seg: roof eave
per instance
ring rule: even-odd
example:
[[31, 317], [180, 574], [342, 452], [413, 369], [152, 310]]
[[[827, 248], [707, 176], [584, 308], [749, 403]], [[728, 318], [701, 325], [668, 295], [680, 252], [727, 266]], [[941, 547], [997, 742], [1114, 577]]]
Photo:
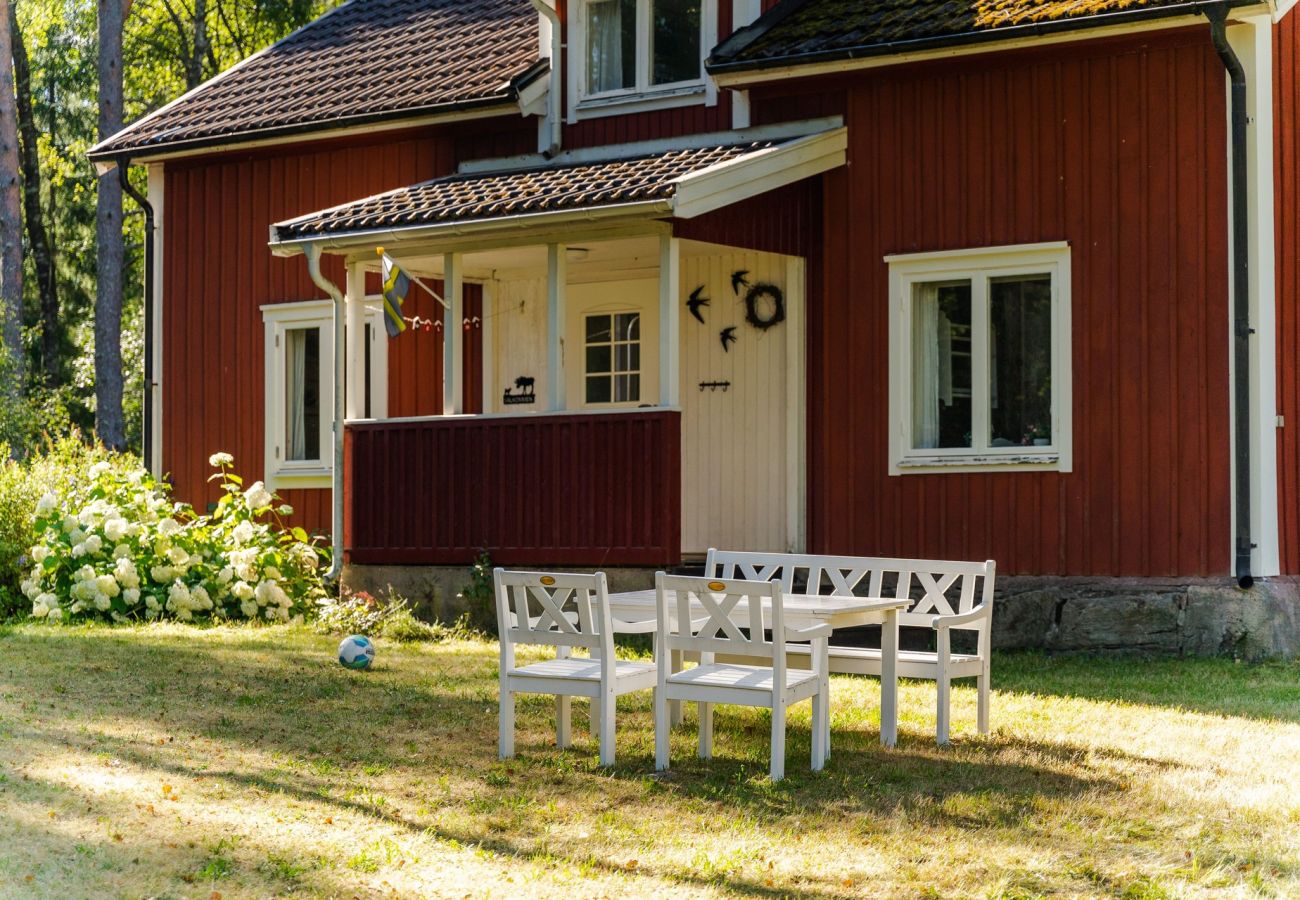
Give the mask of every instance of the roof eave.
[[512, 83], [507, 90], [490, 96], [408, 109], [347, 117], [303, 124], [260, 129], [206, 137], [187, 141], [165, 142], [114, 147], [110, 138], [90, 149], [86, 154], [92, 162], [110, 161], [140, 164], [170, 158], [216, 152], [224, 150], [295, 142], [299, 139], [318, 138], [323, 135], [340, 136], [357, 129], [378, 125], [388, 128], [414, 127], [427, 122], [451, 122], [493, 115], [518, 115], [517, 85]]
[[[787, 70], [828, 63], [878, 60], [882, 58], [949, 49], [987, 45], [988, 53], [1003, 49], [999, 44], [1066, 35], [1076, 32], [1098, 31], [1202, 15], [1204, 9], [1225, 3], [1234, 11], [1257, 6], [1262, 11], [1270, 10], [1269, 4], [1258, 0], [1191, 0], [1174, 6], [1116, 12], [1101, 15], [1085, 16], [946, 35], [840, 48], [834, 50], [769, 57], [755, 60], [719, 60], [712, 56], [706, 62], [706, 70], [722, 84], [744, 83], [745, 76], [771, 69]], [[1081, 40], [1092, 35], [1082, 35]]]

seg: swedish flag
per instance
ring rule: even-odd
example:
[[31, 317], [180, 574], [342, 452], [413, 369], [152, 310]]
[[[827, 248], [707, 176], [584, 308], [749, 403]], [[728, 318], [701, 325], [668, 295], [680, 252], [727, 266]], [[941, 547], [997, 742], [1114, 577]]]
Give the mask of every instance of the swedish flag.
[[402, 306], [410, 287], [410, 277], [386, 254], [382, 254], [382, 290], [384, 306], [384, 318], [386, 330], [391, 339], [406, 330], [406, 324], [402, 315]]

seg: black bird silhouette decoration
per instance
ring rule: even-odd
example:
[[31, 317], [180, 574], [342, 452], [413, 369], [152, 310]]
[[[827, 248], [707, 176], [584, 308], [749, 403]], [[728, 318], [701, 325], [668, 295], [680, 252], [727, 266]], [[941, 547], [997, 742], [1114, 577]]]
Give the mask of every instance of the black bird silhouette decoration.
[[736, 342], [737, 338], [735, 334], [736, 330], [736, 326], [731, 326], [723, 329], [720, 333], [720, 339], [724, 352], [729, 352], [729, 345]]
[[705, 287], [702, 284], [693, 290], [686, 304], [688, 307], [690, 314], [702, 324], [705, 321], [700, 311], [700, 307], [710, 305], [710, 299], [700, 296]]
[[731, 277], [733, 292], [739, 295], [741, 287], [749, 284], [747, 280], [748, 270], [740, 270], [733, 273]]

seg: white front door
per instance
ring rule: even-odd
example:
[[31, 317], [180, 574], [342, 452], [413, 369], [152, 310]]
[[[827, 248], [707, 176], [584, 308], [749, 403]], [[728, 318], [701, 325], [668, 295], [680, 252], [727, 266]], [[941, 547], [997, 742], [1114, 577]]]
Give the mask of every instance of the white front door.
[[[708, 548], [786, 552], [802, 548], [802, 408], [803, 262], [782, 256], [692, 245], [682, 256], [681, 383], [682, 411], [682, 552], [689, 555], [704, 553]], [[757, 287], [755, 302], [758, 321], [768, 321], [776, 311], [774, 288], [784, 305], [784, 320], [763, 329], [747, 321], [746, 296]], [[692, 298], [708, 302], [694, 305], [703, 323], [684, 304]]]

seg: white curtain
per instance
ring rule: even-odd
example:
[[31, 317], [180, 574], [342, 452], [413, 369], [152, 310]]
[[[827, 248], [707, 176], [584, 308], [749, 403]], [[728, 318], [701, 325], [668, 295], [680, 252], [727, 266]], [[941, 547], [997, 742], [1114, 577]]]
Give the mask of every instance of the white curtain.
[[301, 460], [306, 458], [307, 445], [305, 395], [307, 344], [307, 331], [303, 329], [286, 331], [286, 387], [287, 449], [286, 460]]
[[941, 359], [948, 356], [948, 398], [951, 399], [951, 371], [950, 354], [940, 353], [940, 317], [937, 285], [916, 285], [914, 299], [912, 388], [913, 442], [916, 449], [938, 448], [940, 435], [939, 408], [941, 392]]
[[589, 67], [588, 88], [590, 92], [595, 93], [623, 88], [623, 41], [622, 0], [599, 0], [587, 4], [589, 53]]

